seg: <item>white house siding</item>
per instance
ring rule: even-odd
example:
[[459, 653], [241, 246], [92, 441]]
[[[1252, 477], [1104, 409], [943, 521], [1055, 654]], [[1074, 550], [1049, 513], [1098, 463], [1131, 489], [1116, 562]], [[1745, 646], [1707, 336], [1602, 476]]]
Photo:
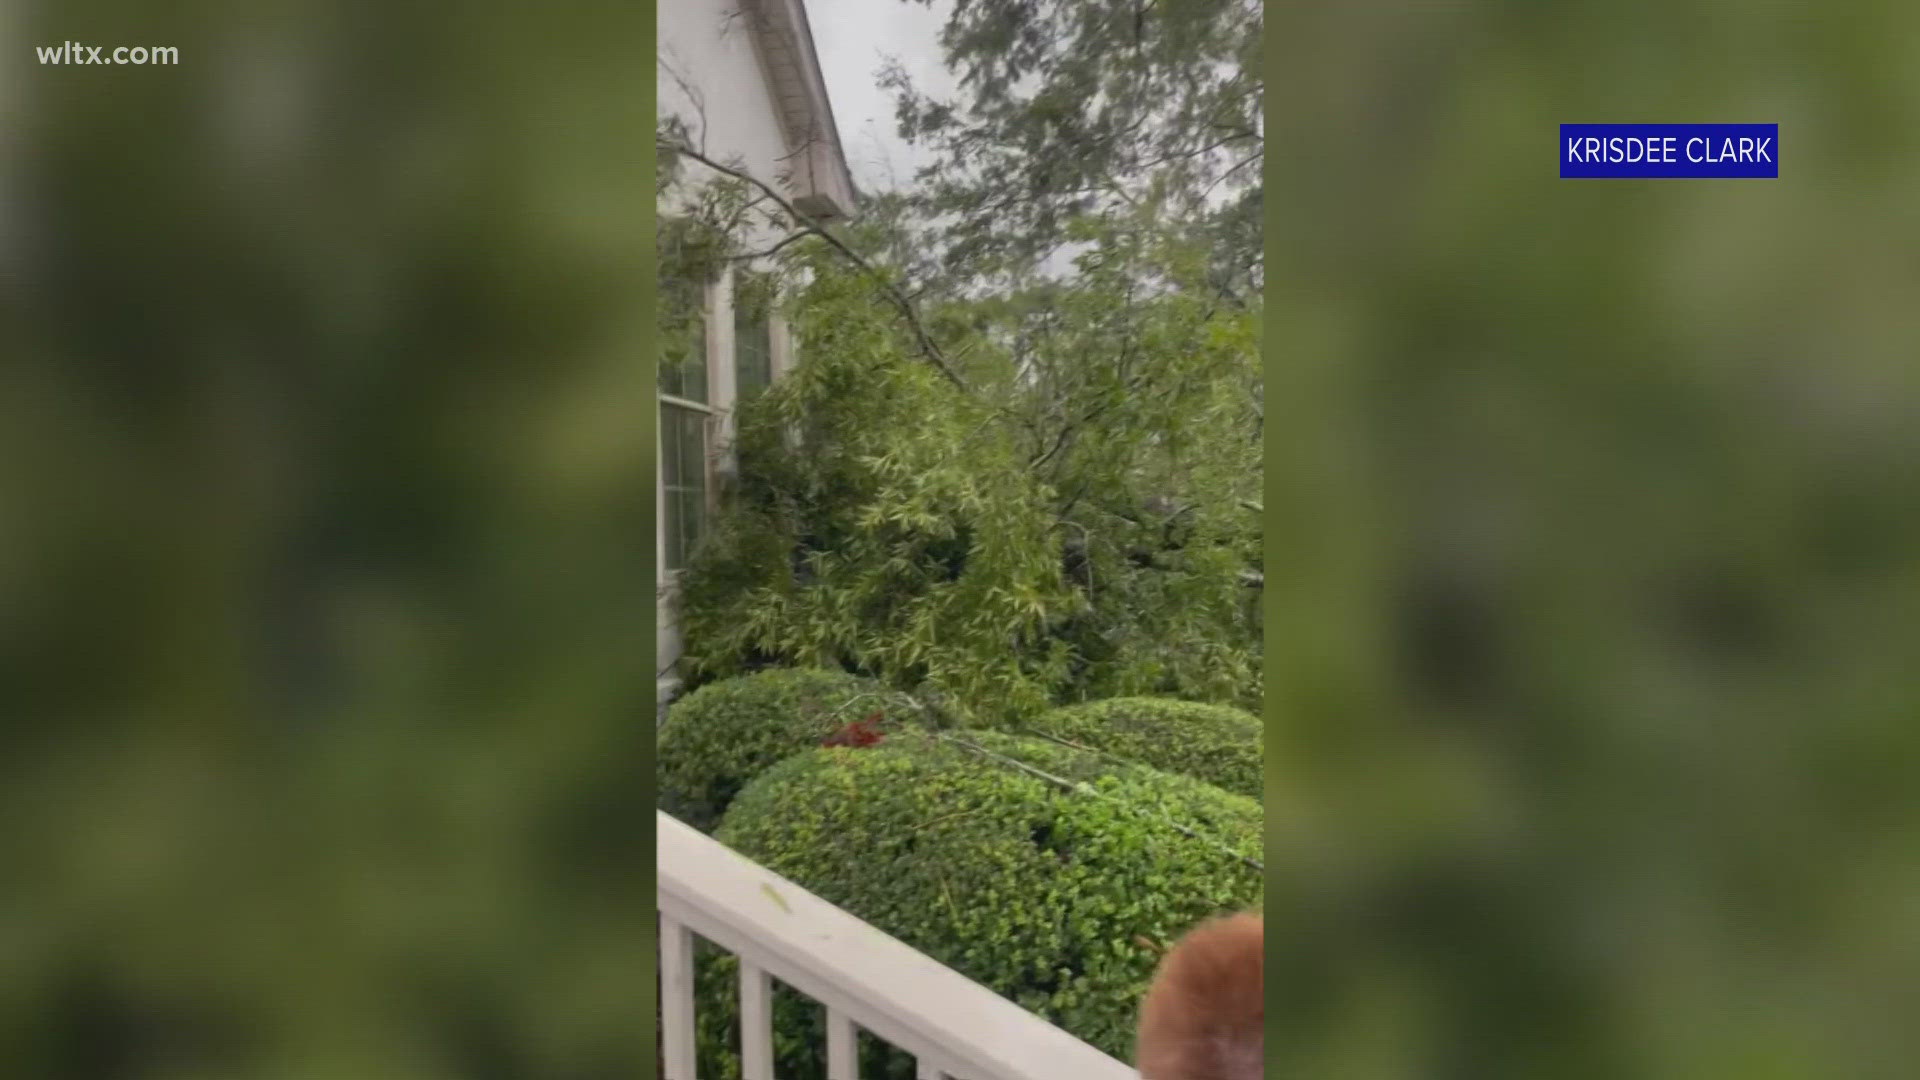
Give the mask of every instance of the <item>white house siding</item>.
[[[782, 104], [770, 83], [768, 67], [749, 19], [770, 17], [743, 13], [742, 6], [759, 0], [659, 0], [657, 83], [660, 115], [680, 117], [697, 149], [717, 160], [744, 167], [752, 175], [772, 183], [787, 168], [792, 155], [787, 134], [792, 118], [783, 123]], [[715, 410], [716, 474], [723, 474], [729, 466], [726, 450], [732, 439], [731, 410], [735, 397], [732, 283], [728, 273], [708, 291], [708, 402]], [[681, 639], [675, 614], [673, 585], [663, 565], [660, 569], [656, 664], [662, 701], [672, 694], [678, 680], [669, 671], [681, 652]], [[776, 378], [794, 362], [784, 322], [776, 315], [772, 321], [772, 371]], [[851, 202], [851, 192], [843, 180], [821, 181], [836, 203]], [[764, 229], [744, 239], [757, 248], [771, 245], [780, 234]], [[785, 81], [787, 111], [792, 113], [799, 80], [790, 71]], [[814, 148], [813, 158], [828, 150], [838, 155], [837, 132]], [[688, 163], [684, 176], [695, 183], [709, 172], [696, 163]], [[791, 26], [799, 7], [795, 4], [774, 14]], [[659, 207], [663, 216], [676, 211], [671, 195]], [[657, 503], [657, 512], [664, 521], [664, 505]]]
[[[774, 97], [741, 0], [660, 0], [658, 7], [657, 101], [661, 117], [678, 116], [686, 125], [695, 146], [716, 159], [745, 166], [751, 175], [771, 181], [778, 175], [789, 152], [778, 103]], [[690, 164], [688, 176], [699, 176], [701, 168]], [[770, 242], [778, 237], [755, 237]]]

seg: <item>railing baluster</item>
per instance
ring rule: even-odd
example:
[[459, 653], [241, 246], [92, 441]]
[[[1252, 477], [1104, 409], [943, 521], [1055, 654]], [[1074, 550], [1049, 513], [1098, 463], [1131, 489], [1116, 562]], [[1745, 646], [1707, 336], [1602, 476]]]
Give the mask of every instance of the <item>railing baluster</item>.
[[827, 1080], [859, 1080], [857, 1042], [854, 1025], [850, 1017], [837, 1009], [829, 1007], [827, 1027], [828, 1057]]
[[773, 1080], [772, 1021], [770, 1002], [770, 980], [766, 971], [740, 956], [740, 1004], [743, 1080]]
[[662, 977], [662, 1049], [666, 1080], [695, 1080], [695, 1053], [693, 950], [692, 935], [687, 927], [663, 915], [660, 922], [659, 953]]

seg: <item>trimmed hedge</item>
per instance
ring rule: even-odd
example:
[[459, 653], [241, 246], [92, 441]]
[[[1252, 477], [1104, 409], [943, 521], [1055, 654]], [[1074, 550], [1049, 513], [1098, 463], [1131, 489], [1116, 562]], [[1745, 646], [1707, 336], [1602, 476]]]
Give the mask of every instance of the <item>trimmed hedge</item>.
[[737, 792], [760, 771], [795, 752], [817, 747], [823, 739], [845, 725], [885, 708], [890, 719], [904, 708], [906, 699], [872, 680], [841, 672], [815, 669], [773, 669], [710, 683], [672, 704], [657, 734], [658, 801], [661, 809], [703, 832], [712, 832]]
[[[1204, 917], [1260, 903], [1263, 875], [1244, 859], [1260, 859], [1263, 811], [1257, 803], [1196, 780], [1118, 763], [1048, 742], [996, 732], [953, 733], [1001, 757], [985, 757], [935, 733], [908, 729], [868, 749], [813, 749], [762, 772], [735, 800], [715, 838], [1124, 1061], [1131, 1056], [1137, 1008], [1164, 945]], [[725, 1080], [738, 1076], [733, 964], [718, 960], [702, 966], [702, 1075]], [[803, 1080], [820, 1076], [820, 1064], [802, 1051], [821, 1044], [818, 1012], [789, 999], [775, 1003], [779, 1075]], [[862, 1076], [912, 1077], [905, 1057], [871, 1046]], [[1066, 782], [1064, 786], [1024, 771], [1007, 760], [1028, 764]]]
[[1088, 702], [1049, 710], [1027, 726], [1027, 730], [1067, 741], [1129, 761], [1201, 780], [1259, 801], [1263, 799], [1264, 732], [1258, 717], [1234, 707], [1149, 697], [1131, 697]]

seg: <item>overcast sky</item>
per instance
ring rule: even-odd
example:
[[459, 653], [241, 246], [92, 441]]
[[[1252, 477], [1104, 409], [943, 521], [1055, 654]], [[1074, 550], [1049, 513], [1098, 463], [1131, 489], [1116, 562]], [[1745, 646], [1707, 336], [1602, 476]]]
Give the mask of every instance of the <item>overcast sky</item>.
[[862, 189], [876, 191], [894, 187], [888, 167], [903, 185], [925, 157], [916, 154], [896, 135], [891, 99], [876, 84], [877, 73], [888, 58], [900, 60], [918, 88], [944, 95], [954, 85], [943, 66], [937, 37], [951, 7], [951, 0], [935, 0], [931, 7], [906, 0], [807, 0], [808, 16], [842, 143], [855, 181]]

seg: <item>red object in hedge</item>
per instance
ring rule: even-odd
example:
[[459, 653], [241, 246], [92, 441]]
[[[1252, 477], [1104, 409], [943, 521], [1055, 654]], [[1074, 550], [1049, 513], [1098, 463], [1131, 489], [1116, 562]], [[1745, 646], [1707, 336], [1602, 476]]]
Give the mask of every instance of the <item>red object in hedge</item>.
[[847, 724], [823, 740], [821, 745], [827, 747], [840, 746], [854, 748], [868, 747], [880, 742], [885, 735], [873, 726], [884, 718], [882, 712], [876, 711], [866, 718]]

